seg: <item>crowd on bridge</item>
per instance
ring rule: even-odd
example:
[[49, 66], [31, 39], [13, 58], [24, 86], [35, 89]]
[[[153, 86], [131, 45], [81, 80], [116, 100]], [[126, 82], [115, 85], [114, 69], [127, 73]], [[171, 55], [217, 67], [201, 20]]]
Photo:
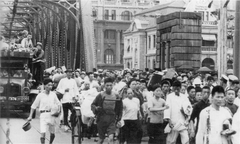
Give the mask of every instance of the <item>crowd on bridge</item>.
[[[147, 68], [144, 70], [132, 70], [128, 69], [120, 70], [111, 70], [95, 69], [91, 72], [86, 72], [79, 69], [74, 70], [63, 67], [53, 67], [46, 69], [43, 74], [44, 66], [44, 53], [41, 42], [34, 49], [31, 39], [31, 35], [25, 31], [19, 40], [19, 44], [2, 45], [3, 38], [1, 38], [1, 50], [24, 51], [28, 51], [33, 52], [34, 61], [36, 61], [35, 68], [31, 70], [33, 77], [40, 86], [41, 91], [37, 96], [31, 107], [32, 108], [28, 120], [32, 120], [33, 111], [38, 108], [40, 112], [40, 117], [41, 143], [45, 143], [45, 133], [49, 130], [51, 134], [50, 137], [50, 143], [52, 143], [55, 137], [55, 129], [57, 125], [63, 125], [65, 131], [71, 130], [69, 112], [74, 114], [73, 103], [79, 103], [81, 107], [82, 121], [84, 125], [84, 134], [87, 138], [98, 136], [97, 143], [103, 143], [107, 134], [109, 143], [115, 142], [131, 144], [136, 144], [141, 143], [143, 137], [149, 136], [149, 144], [163, 143], [172, 144], [176, 143], [189, 144], [239, 144], [240, 128], [239, 130], [240, 118], [240, 110], [238, 109], [240, 102], [240, 92], [239, 79], [231, 73], [219, 76], [214, 73], [178, 72], [172, 69], [162, 70], [158, 69], [150, 70]], [[60, 115], [51, 114], [58, 109], [63, 109]], [[2, 76], [6, 76], [9, 74], [3, 71]], [[62, 123], [57, 123], [59, 118]]]
[[[239, 79], [231, 73], [220, 76], [220, 80], [218, 80], [218, 75], [214, 73], [196, 73], [189, 71], [185, 73], [181, 72], [177, 72], [172, 69], [164, 70], [156, 69], [150, 71], [147, 67], [144, 71], [127, 69], [121, 70], [109, 70], [95, 69], [91, 72], [86, 72], [79, 69], [74, 70], [63, 67], [53, 67], [45, 70], [43, 84], [42, 93], [38, 95], [31, 109], [39, 108], [41, 114], [40, 118], [46, 119], [46, 114], [50, 111], [51, 103], [57, 103], [63, 110], [63, 115], [59, 117], [62, 122], [65, 131], [71, 130], [69, 123], [69, 111], [73, 113], [73, 103], [77, 101], [81, 105], [82, 120], [84, 127], [84, 135], [88, 138], [98, 136], [97, 143], [102, 143], [107, 135], [109, 143], [115, 142], [133, 144], [141, 143], [143, 137], [149, 137], [149, 144], [165, 143], [170, 144], [178, 143], [187, 144], [239, 144], [240, 128], [239, 130], [240, 118], [240, 110], [238, 109], [240, 101]], [[52, 102], [48, 98], [43, 96], [44, 88], [49, 90], [54, 91]], [[50, 123], [43, 120], [40, 120], [41, 133], [45, 133]], [[54, 126], [59, 124], [52, 120], [50, 143], [54, 140]], [[44, 143], [45, 135], [41, 135], [41, 142]], [[32, 112], [28, 119], [31, 120]], [[41, 101], [41, 97], [46, 100]]]

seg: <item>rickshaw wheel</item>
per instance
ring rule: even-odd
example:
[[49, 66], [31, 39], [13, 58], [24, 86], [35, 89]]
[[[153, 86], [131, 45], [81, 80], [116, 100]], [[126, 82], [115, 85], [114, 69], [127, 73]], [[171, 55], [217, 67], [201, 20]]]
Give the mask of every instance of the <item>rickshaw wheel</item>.
[[76, 110], [76, 112], [77, 113], [73, 114], [71, 122], [72, 132], [72, 144], [81, 144], [82, 142], [82, 130], [81, 115], [79, 114], [80, 112], [80, 110]]

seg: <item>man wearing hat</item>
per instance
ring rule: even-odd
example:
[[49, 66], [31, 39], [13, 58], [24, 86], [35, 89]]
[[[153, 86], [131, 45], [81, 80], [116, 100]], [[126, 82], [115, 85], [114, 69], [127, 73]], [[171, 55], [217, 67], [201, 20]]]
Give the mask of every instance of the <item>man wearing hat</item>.
[[229, 85], [226, 89], [226, 90], [231, 89], [235, 90], [237, 93], [237, 84], [239, 84], [239, 82], [238, 78], [234, 75], [230, 75], [228, 76], [229, 80]]
[[53, 92], [51, 91], [53, 86], [53, 83], [51, 79], [47, 78], [48, 79], [44, 79], [43, 84], [44, 82], [44, 91], [38, 94], [36, 98], [31, 107], [30, 116], [29, 114], [28, 121], [30, 121], [32, 120], [33, 112], [37, 109], [35, 108], [39, 108], [40, 114], [40, 127], [41, 139], [40, 137], [41, 144], [45, 144], [45, 135], [48, 129], [50, 133], [50, 144], [52, 144], [53, 141], [55, 137], [55, 123], [56, 125], [55, 118], [51, 112], [53, 104], [58, 106], [58, 109], [60, 109], [61, 104], [57, 97], [57, 95]]
[[229, 79], [226, 75], [223, 74], [221, 77], [220, 82], [220, 87], [221, 85], [224, 89], [225, 90], [226, 90], [227, 84], [227, 83]]
[[72, 69], [68, 69], [65, 71], [67, 76], [66, 78], [62, 78], [59, 83], [57, 89], [57, 91], [61, 92], [63, 94], [62, 103], [63, 108], [64, 122], [65, 128], [64, 126], [65, 131], [68, 131], [70, 128], [70, 126], [68, 122], [68, 111], [71, 110], [69, 111], [73, 112], [73, 108], [72, 103], [73, 103], [75, 98], [79, 96], [79, 93], [76, 81], [73, 79], [72, 78], [72, 74], [73, 70]]
[[44, 52], [42, 48], [42, 43], [38, 42], [37, 41], [37, 45], [33, 55], [33, 75], [37, 82], [40, 83], [42, 82], [43, 78], [43, 74], [45, 61], [44, 56]]

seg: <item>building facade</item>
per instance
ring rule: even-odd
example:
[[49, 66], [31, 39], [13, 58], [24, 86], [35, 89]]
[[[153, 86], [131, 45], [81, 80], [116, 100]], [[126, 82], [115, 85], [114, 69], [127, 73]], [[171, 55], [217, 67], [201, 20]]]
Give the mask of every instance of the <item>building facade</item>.
[[[188, 11], [186, 10], [202, 13], [202, 36], [201, 59], [201, 66], [206, 66], [213, 70], [217, 70], [217, 45], [218, 25], [217, 16], [213, 13], [218, 7], [218, 3], [214, 2], [211, 8], [208, 8], [208, 4], [212, 1], [208, 0], [196, 0], [193, 6], [189, 1], [185, 0], [172, 0], [171, 2], [163, 4], [144, 10], [141, 12], [136, 14], [132, 23], [128, 30], [124, 34], [124, 52], [126, 52], [129, 47], [128, 41], [134, 38], [135, 35], [141, 34], [145, 33], [145, 36], [139, 41], [145, 41], [146, 44], [139, 47], [138, 52], [143, 52], [135, 55], [135, 51], [131, 51], [125, 54], [124, 55], [124, 68], [132, 68], [141, 69], [148, 68], [152, 69], [159, 65], [156, 56], [156, 30], [157, 32], [156, 25], [156, 18], [160, 15], [166, 15], [178, 11]], [[232, 28], [235, 21], [228, 21], [228, 37], [227, 41], [228, 53], [227, 59], [228, 65], [228, 69], [232, 68], [233, 59], [232, 56], [233, 43]], [[144, 23], [150, 23], [144, 27], [138, 30], [133, 28], [137, 21], [143, 22], [144, 19]], [[234, 3], [230, 3], [228, 7], [228, 17], [232, 17], [230, 16], [235, 14], [233, 9]], [[144, 59], [142, 63], [135, 65], [134, 56], [137, 55], [142, 55], [141, 59]], [[134, 45], [139, 45], [138, 43]]]
[[94, 26], [94, 33], [96, 42], [96, 48], [97, 68], [108, 69], [123, 69], [123, 55], [124, 47], [123, 32], [127, 30], [130, 25], [134, 15], [144, 9], [149, 8], [155, 5], [155, 2], [151, 0], [92, 0], [92, 6]]

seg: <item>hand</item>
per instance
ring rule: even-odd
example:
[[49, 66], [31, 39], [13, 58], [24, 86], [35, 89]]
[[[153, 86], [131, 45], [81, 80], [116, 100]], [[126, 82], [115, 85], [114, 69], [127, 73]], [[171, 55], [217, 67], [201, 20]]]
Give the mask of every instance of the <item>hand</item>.
[[140, 113], [139, 115], [139, 120], [142, 120], [143, 118], [143, 117]]
[[195, 137], [195, 133], [196, 132], [192, 131], [190, 133], [190, 138], [194, 138]]
[[165, 109], [169, 109], [169, 106], [167, 105], [165, 105]]
[[98, 111], [102, 109], [100, 106], [97, 106], [96, 109]]
[[121, 121], [118, 121], [116, 126], [118, 127], [116, 128], [121, 128]]
[[65, 92], [69, 92], [69, 88], [67, 88], [66, 87]]
[[27, 121], [31, 121], [32, 119], [32, 117], [28, 117], [27, 120]]
[[172, 124], [171, 120], [169, 120], [169, 127], [172, 128], [174, 127], [173, 122]]

